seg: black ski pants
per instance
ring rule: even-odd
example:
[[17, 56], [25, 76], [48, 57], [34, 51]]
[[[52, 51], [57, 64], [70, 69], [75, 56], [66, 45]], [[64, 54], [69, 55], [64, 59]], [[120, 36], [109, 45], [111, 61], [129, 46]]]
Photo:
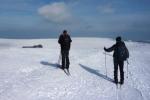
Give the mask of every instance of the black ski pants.
[[69, 59], [69, 50], [61, 50], [62, 60], [62, 66], [63, 70], [64, 68], [69, 69], [70, 62]]
[[114, 59], [114, 78], [115, 82], [118, 82], [118, 68], [119, 66], [120, 74], [120, 82], [123, 83], [124, 81], [124, 70], [123, 72], [124, 65], [124, 61], [118, 61]]

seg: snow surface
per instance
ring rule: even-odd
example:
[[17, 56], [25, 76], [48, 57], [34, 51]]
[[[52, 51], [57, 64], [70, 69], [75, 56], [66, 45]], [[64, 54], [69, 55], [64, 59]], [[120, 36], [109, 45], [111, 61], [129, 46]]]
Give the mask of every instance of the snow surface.
[[[72, 38], [73, 41], [70, 53], [70, 63], [71, 61], [70, 70], [71, 76], [67, 76], [61, 69], [57, 68], [56, 63], [58, 63], [59, 56], [60, 52], [60, 48], [57, 42], [57, 39], [35, 39], [31, 40], [19, 39], [0, 39], [0, 100], [150, 100], [150, 51], [150, 44], [145, 43], [131, 42], [125, 42], [130, 52], [128, 79], [127, 76], [127, 65], [125, 61], [124, 72], [125, 70], [125, 83], [121, 89], [116, 89], [115, 84], [111, 82], [113, 78], [113, 64], [112, 57], [108, 55], [106, 56], [107, 76], [106, 78], [105, 61], [105, 57], [103, 49], [104, 46], [108, 47], [115, 43], [115, 41], [111, 39], [103, 38]], [[31, 46], [37, 44], [42, 44], [44, 48], [22, 48], [22, 46]], [[113, 54], [109, 53], [111, 55]]]

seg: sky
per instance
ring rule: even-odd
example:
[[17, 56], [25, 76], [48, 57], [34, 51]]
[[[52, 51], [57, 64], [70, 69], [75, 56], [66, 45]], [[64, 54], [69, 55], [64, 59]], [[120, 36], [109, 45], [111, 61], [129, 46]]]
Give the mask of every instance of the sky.
[[68, 31], [71, 36], [78, 37], [115, 37], [119, 35], [127, 39], [140, 40], [150, 40], [150, 0], [0, 0], [0, 38], [56, 38], [61, 34], [64, 29], [68, 30]]

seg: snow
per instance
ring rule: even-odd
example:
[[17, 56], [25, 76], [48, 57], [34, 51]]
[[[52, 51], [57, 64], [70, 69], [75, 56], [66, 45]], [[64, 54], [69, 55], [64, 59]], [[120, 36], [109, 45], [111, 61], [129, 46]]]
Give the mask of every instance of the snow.
[[[113, 78], [113, 62], [111, 57], [112, 53], [106, 56], [107, 78], [106, 76], [105, 63], [105, 56], [103, 50], [104, 46], [108, 47], [115, 43], [115, 41], [111, 39], [103, 38], [72, 38], [73, 42], [71, 47], [70, 56], [70, 60], [71, 64], [70, 67], [70, 71], [71, 75], [67, 76], [63, 71], [56, 66], [58, 62], [60, 52], [60, 48], [57, 42], [57, 39], [21, 39], [0, 39], [0, 100], [150, 100], [150, 53], [150, 44], [146, 43], [142, 43], [129, 41], [126, 44], [130, 52], [129, 67], [128, 79], [127, 76], [127, 63], [125, 62], [124, 70], [125, 72], [125, 82], [121, 89], [117, 89], [115, 84], [112, 82]], [[44, 48], [22, 48], [22, 46], [32, 46], [37, 44], [42, 44]]]

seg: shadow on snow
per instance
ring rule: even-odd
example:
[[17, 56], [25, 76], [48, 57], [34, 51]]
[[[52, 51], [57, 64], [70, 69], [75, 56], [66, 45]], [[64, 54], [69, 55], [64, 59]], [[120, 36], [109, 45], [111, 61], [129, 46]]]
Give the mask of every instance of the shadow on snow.
[[60, 68], [60, 65], [56, 63], [52, 63], [44, 61], [39, 62], [43, 65], [50, 66], [56, 68]]
[[79, 64], [83, 69], [89, 72], [102, 78], [110, 82], [114, 83], [114, 80], [109, 77], [98, 72], [98, 70], [96, 70], [81, 64]]

